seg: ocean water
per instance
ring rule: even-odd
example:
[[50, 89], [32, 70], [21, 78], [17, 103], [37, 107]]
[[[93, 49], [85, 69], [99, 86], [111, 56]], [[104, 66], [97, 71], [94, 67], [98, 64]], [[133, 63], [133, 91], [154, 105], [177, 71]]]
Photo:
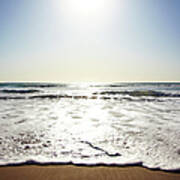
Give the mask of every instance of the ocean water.
[[128, 83], [100, 84], [64, 84], [42, 83], [0, 83], [0, 165], [32, 163], [67, 163], [91, 165], [99, 164], [128, 165], [138, 164], [150, 168], [156, 168], [164, 170], [173, 170], [180, 169], [180, 83]]

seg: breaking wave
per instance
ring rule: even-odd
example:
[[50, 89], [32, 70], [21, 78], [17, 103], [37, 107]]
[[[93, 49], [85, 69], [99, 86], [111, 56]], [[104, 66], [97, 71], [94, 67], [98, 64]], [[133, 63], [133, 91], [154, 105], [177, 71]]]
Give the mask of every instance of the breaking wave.
[[2, 89], [4, 90], [0, 90], [1, 93], [5, 93], [16, 94], [24, 94], [37, 93], [42, 91], [35, 89], [17, 89], [19, 90], [13, 89]]
[[28, 83], [0, 83], [0, 166], [10, 165], [33, 164], [39, 164], [43, 165], [50, 164], [55, 164], [98, 165], [116, 165], [120, 166], [137, 165], [155, 169], [161, 169], [170, 171], [180, 169], [180, 131], [179, 127], [180, 107], [180, 83], [147, 83], [143, 84], [135, 83], [129, 83], [89, 85], [78, 84]]
[[180, 97], [180, 94], [176, 94], [166, 93], [158, 91], [147, 90], [145, 91], [105, 91], [92, 93], [95, 95], [99, 95], [97, 94], [102, 95], [126, 95], [138, 97], [140, 96], [144, 96], [159, 97]]
[[0, 87], [4, 87], [17, 88], [44, 88], [59, 87], [65, 87], [68, 85], [66, 84], [62, 84], [62, 83], [60, 84], [56, 83], [58, 84], [54, 83], [20, 83], [16, 82], [18, 83], [0, 83]]

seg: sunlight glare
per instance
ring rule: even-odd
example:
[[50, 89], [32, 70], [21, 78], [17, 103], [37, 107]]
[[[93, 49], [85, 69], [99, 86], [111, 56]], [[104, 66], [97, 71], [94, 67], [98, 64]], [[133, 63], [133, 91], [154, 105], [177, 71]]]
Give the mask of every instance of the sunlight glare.
[[102, 23], [108, 20], [108, 18], [112, 15], [113, 11], [113, 5], [115, 5], [115, 1], [117, 0], [82, 0], [64, 0], [60, 1], [56, 1], [56, 10], [60, 12], [60, 16], [64, 17], [65, 21], [67, 21], [73, 23], [80, 23], [78, 22], [87, 23], [91, 22], [98, 23]]

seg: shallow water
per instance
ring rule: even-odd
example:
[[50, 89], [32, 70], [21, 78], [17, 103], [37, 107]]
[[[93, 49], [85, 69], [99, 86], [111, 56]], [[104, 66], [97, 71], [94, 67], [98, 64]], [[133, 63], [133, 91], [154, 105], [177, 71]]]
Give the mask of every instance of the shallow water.
[[66, 163], [71, 162], [75, 164], [114, 164], [121, 165], [142, 163], [142, 165], [151, 168], [158, 168], [166, 170], [180, 169], [180, 83], [127, 83], [105, 84], [74, 84], [20, 83], [0, 83], [0, 165], [23, 163], [28, 161], [32, 161], [42, 163]]

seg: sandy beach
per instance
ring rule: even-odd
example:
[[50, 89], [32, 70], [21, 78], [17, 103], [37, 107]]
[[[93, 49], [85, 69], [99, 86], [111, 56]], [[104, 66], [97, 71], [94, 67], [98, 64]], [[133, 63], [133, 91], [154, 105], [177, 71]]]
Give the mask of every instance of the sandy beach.
[[61, 179], [66, 180], [85, 180], [83, 179], [90, 180], [98, 179], [101, 180], [115, 180], [119, 179], [124, 180], [179, 180], [180, 178], [180, 173], [172, 173], [154, 170], [150, 170], [145, 168], [139, 167], [102, 167], [104, 166], [96, 167], [86, 167], [82, 166], [64, 165], [39, 166], [31, 165], [26, 166], [2, 167], [0, 169], [0, 180], [13, 180], [11, 179], [18, 180], [57, 180]]

